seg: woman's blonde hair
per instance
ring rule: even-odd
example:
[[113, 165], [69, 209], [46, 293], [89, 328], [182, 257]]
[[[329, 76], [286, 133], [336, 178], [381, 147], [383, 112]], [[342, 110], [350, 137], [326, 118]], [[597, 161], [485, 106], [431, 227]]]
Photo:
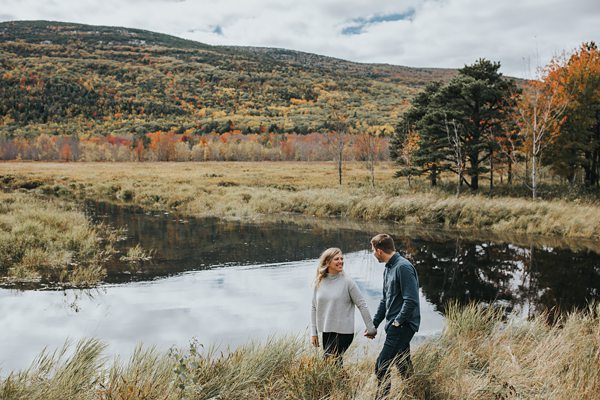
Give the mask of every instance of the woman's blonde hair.
[[320, 284], [323, 278], [327, 276], [328, 272], [328, 266], [332, 259], [337, 255], [342, 253], [341, 249], [337, 248], [328, 248], [320, 254], [319, 262], [317, 270], [315, 282], [315, 286], [318, 287]]

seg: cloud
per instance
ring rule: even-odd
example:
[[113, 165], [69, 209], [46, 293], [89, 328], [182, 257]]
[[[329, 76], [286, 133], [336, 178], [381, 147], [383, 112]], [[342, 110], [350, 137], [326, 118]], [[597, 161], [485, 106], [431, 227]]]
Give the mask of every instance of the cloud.
[[220, 25], [216, 25], [212, 30], [212, 33], [214, 33], [221, 36], [224, 36], [222, 28]]
[[1, 20], [41, 19], [140, 28], [174, 35], [210, 44], [279, 47], [309, 52], [362, 62], [377, 62], [420, 67], [442, 67], [457, 68], [483, 57], [501, 62], [504, 74], [525, 76], [528, 59], [532, 65], [543, 65], [563, 50], [571, 51], [585, 41], [600, 41], [600, 2], [593, 0], [515, 0], [502, 2], [475, 0], [345, 0], [307, 0], [300, 2], [289, 0], [158, 0], [57, 0], [42, 2], [35, 0], [3, 0]]

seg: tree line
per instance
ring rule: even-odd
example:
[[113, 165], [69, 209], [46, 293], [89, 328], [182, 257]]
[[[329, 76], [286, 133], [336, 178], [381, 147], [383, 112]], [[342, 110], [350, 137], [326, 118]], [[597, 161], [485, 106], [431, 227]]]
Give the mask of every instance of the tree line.
[[[34, 138], [0, 138], [0, 160], [61, 161], [65, 162], [76, 161], [317, 161], [350, 160], [372, 162], [389, 160], [389, 136], [371, 127], [370, 133], [339, 136], [337, 132], [331, 131], [324, 133], [314, 132], [306, 135], [296, 134], [280, 134], [266, 131], [260, 134], [243, 134], [239, 129], [220, 134], [216, 133], [198, 135], [191, 132], [177, 133], [173, 131], [156, 131], [143, 134], [123, 136], [109, 135], [105, 136], [97, 135], [82, 137], [75, 135], [55, 135], [41, 134]], [[337, 153], [341, 145], [344, 152]]]

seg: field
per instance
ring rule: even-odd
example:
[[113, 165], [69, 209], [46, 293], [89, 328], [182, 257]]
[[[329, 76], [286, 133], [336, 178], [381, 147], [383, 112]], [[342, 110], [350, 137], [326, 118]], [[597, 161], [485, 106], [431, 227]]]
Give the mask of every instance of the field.
[[389, 221], [400, 224], [500, 234], [519, 234], [594, 239], [600, 236], [600, 206], [594, 201], [556, 199], [533, 201], [527, 198], [494, 196], [464, 193], [457, 197], [451, 191], [429, 188], [422, 182], [409, 186], [406, 180], [394, 178], [395, 166], [391, 163], [380, 163], [375, 170], [375, 187], [371, 186], [368, 172], [363, 163], [356, 162], [346, 163], [343, 172], [343, 184], [339, 186], [336, 165], [331, 162], [192, 162], [170, 163], [50, 163], [6, 162], [0, 164], [0, 180], [7, 189], [31, 191], [61, 198], [79, 200], [94, 199], [136, 206], [149, 210], [160, 210], [187, 216], [214, 216], [227, 218], [256, 219], [271, 215], [292, 213], [320, 217], [332, 217], [368, 221]]

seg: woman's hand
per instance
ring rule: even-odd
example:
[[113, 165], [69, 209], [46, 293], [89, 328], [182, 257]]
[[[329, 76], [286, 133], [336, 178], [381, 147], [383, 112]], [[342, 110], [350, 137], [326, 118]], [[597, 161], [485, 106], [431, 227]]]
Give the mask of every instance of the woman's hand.
[[319, 347], [319, 341], [318, 336], [311, 336], [311, 344], [315, 347]]
[[377, 329], [371, 329], [373, 330], [365, 329], [364, 336], [370, 339], [374, 339], [376, 337], [377, 333]]

